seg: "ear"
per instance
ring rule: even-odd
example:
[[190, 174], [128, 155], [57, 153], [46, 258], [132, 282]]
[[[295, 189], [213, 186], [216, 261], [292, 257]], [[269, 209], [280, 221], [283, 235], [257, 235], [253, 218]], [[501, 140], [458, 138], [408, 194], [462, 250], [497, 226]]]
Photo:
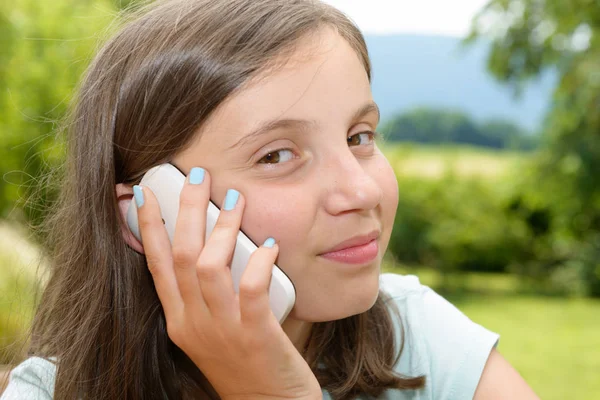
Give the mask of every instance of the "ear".
[[[133, 190], [132, 186], [121, 183], [118, 183], [115, 187], [119, 208], [123, 221], [127, 221], [127, 214], [128, 208], [132, 201], [133, 197]], [[144, 254], [143, 244], [135, 237], [125, 222], [121, 226], [121, 233], [127, 245], [139, 253]]]

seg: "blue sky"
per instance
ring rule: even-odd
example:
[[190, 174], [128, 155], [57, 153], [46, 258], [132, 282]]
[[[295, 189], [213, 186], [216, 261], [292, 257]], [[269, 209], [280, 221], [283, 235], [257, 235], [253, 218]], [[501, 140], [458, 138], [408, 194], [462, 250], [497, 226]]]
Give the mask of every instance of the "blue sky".
[[364, 33], [369, 34], [414, 33], [433, 35], [440, 35], [460, 37], [468, 33], [472, 18], [489, 0], [321, 0], [334, 6], [350, 16], [358, 25]]

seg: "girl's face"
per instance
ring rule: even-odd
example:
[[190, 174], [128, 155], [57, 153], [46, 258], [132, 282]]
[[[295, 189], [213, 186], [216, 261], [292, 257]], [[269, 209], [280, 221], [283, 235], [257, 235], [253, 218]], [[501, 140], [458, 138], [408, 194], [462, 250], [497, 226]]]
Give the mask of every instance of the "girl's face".
[[[374, 303], [378, 294], [378, 279], [382, 257], [389, 241], [398, 200], [397, 181], [389, 164], [373, 140], [373, 134], [379, 121], [379, 113], [373, 100], [367, 75], [358, 56], [345, 40], [332, 30], [324, 30], [320, 35], [304, 39], [285, 67], [264, 74], [227, 99], [203, 126], [196, 142], [172, 160], [186, 175], [193, 166], [201, 166], [212, 175], [212, 200], [220, 206], [229, 187], [240, 191], [247, 199], [241, 229], [258, 244], [270, 236], [279, 242], [280, 252], [277, 264], [290, 278], [296, 287], [297, 301], [290, 317], [296, 320], [317, 322], [343, 318], [367, 311]], [[377, 254], [373, 259], [356, 264], [332, 259], [323, 255], [347, 240], [376, 233]]]

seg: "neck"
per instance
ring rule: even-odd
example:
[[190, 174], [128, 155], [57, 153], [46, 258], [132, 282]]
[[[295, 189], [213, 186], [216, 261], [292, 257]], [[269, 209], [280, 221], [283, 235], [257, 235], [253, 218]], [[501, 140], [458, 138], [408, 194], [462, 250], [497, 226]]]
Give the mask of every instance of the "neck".
[[292, 342], [298, 351], [302, 354], [304, 353], [304, 350], [310, 335], [311, 329], [313, 324], [310, 322], [300, 320], [289, 317], [283, 322], [282, 327], [284, 331]]

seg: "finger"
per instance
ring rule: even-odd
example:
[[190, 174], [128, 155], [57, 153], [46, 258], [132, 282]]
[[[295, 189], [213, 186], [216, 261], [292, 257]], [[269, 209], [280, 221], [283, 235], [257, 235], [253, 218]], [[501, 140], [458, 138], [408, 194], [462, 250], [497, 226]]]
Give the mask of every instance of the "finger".
[[210, 178], [204, 169], [198, 168], [193, 168], [187, 178], [180, 195], [180, 206], [173, 241], [173, 257], [174, 269], [181, 296], [185, 304], [193, 304], [205, 306], [196, 272], [196, 264], [204, 244], [206, 225], [206, 215], [210, 193]]
[[252, 254], [247, 267], [243, 273], [240, 281], [239, 292], [240, 311], [242, 323], [246, 325], [262, 325], [271, 319], [275, 318], [270, 308], [269, 295], [269, 289], [273, 267], [279, 251], [279, 247], [271, 237], [263, 245]]
[[171, 245], [161, 217], [160, 211], [156, 198], [150, 189], [146, 187], [134, 186], [134, 192], [136, 204], [138, 208], [138, 223], [148, 267], [153, 279], [156, 290], [166, 315], [173, 315], [182, 307], [182, 301], [173, 269], [172, 264]]
[[245, 201], [242, 195], [234, 190], [229, 190], [225, 199], [224, 204], [214, 228], [203, 249], [196, 268], [203, 297], [212, 315], [224, 319], [239, 319], [239, 309], [235, 300], [235, 293], [229, 264], [233, 255], [241, 222]]

